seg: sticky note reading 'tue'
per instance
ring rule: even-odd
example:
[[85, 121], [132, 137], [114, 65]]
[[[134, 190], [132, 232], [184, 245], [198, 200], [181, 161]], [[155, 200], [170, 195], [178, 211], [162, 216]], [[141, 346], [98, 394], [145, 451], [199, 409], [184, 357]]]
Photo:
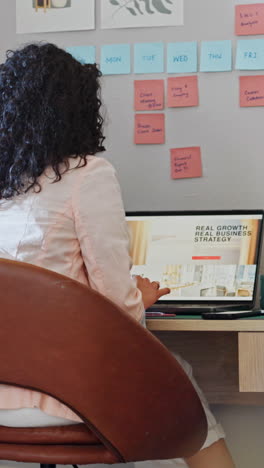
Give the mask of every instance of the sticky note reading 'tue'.
[[264, 75], [251, 76], [240, 76], [240, 107], [247, 107], [264, 106]]
[[264, 3], [254, 3], [256, 4], [236, 5], [236, 18], [235, 25], [236, 35], [253, 35], [264, 34]]
[[192, 178], [201, 177], [202, 175], [201, 151], [200, 147], [187, 147], [185, 148], [175, 148], [170, 150], [171, 160], [171, 178], [173, 179]]
[[178, 77], [168, 78], [168, 89], [167, 93], [168, 107], [184, 107], [197, 106], [199, 102], [198, 95], [198, 83], [197, 76], [188, 76], [184, 77]]
[[135, 144], [160, 144], [164, 143], [165, 139], [165, 123], [164, 114], [135, 114], [135, 121], [134, 138]]
[[164, 107], [164, 80], [134, 80], [134, 107], [136, 111], [153, 110], [162, 110]]

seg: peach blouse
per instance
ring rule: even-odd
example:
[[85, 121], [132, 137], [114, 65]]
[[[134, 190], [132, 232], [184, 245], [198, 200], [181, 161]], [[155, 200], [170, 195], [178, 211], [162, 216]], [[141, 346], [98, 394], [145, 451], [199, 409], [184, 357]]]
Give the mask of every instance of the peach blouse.
[[[130, 274], [129, 239], [120, 189], [113, 167], [104, 159], [93, 156], [89, 156], [85, 167], [76, 168], [79, 159], [70, 158], [70, 170], [64, 173], [60, 182], [54, 183], [54, 172], [50, 167], [39, 179], [42, 189], [39, 193], [32, 191], [9, 200], [0, 200], [0, 257], [31, 263], [63, 274], [91, 287], [106, 296], [139, 321], [143, 318], [144, 311], [141, 294]], [[0, 409], [38, 408], [54, 416], [80, 421], [78, 417], [69, 409], [51, 397], [34, 391], [4, 385], [0, 385]]]

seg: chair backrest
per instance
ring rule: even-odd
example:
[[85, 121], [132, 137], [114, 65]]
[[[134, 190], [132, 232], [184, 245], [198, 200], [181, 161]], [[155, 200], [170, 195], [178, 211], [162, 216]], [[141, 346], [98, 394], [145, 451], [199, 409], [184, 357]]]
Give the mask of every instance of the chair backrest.
[[189, 456], [199, 450], [206, 437], [207, 427], [205, 416], [199, 399], [191, 383], [177, 362], [163, 345], [139, 324], [106, 298], [77, 282], [58, 274], [32, 265], [0, 259], [0, 383], [33, 389], [52, 396], [73, 410], [110, 450], [123, 461], [171, 458]]

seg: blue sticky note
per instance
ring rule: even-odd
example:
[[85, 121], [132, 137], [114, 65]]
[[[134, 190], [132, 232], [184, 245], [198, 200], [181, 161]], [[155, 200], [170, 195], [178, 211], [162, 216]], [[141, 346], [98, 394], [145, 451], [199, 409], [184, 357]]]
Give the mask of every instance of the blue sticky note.
[[264, 39], [247, 39], [245, 40], [238, 40], [237, 43], [236, 66], [236, 69], [245, 70], [264, 70]]
[[74, 57], [74, 58], [84, 64], [94, 64], [96, 61], [96, 50], [95, 46], [72, 46], [65, 49]]
[[164, 47], [163, 43], [137, 43], [134, 47], [134, 71], [136, 74], [145, 73], [164, 73]]
[[201, 55], [200, 72], [209, 72], [232, 71], [232, 44], [230, 40], [224, 40], [222, 41], [209, 41], [211, 42], [203, 41], [201, 44]]
[[189, 73], [197, 72], [197, 42], [179, 42], [175, 43], [169, 43], [167, 47], [167, 73]]
[[110, 45], [106, 45], [102, 46], [101, 51], [101, 72], [105, 75], [125, 74], [129, 74], [131, 70], [130, 48], [130, 44], [112, 44]]

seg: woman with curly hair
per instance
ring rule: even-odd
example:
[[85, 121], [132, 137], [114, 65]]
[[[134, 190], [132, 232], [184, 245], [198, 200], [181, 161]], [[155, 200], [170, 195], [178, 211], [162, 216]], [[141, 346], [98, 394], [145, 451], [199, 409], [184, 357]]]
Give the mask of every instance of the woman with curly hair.
[[[105, 160], [94, 155], [104, 151], [99, 81], [100, 73], [95, 65], [82, 65], [66, 52], [51, 44], [32, 44], [14, 52], [8, 52], [6, 61], [0, 67], [0, 257], [31, 263], [58, 272], [90, 286], [112, 300], [138, 321], [143, 320], [144, 310], [169, 290], [159, 288], [159, 284], [142, 278], [132, 279], [130, 275], [130, 263], [127, 230], [122, 199], [114, 168]], [[51, 397], [30, 390], [0, 385], [0, 425], [20, 426], [62, 425], [80, 421], [76, 414]], [[187, 462], [191, 468], [230, 468], [234, 466], [223, 439], [224, 435], [207, 406], [201, 391], [197, 388], [202, 400], [208, 420], [209, 431], [205, 447]], [[191, 370], [186, 362], [178, 358], [192, 380]]]

